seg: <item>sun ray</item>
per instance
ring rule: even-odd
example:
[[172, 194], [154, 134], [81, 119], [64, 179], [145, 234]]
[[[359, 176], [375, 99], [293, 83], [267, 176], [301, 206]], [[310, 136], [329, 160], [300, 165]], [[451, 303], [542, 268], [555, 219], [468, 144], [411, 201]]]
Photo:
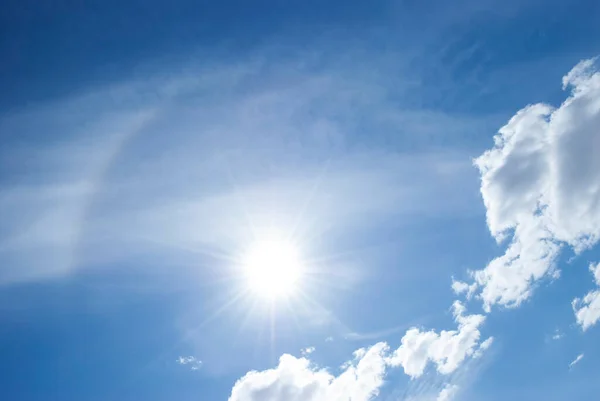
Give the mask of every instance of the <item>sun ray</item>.
[[193, 246], [188, 246], [181, 244], [183, 243], [170, 242], [163, 240], [159, 240], [155, 238], [143, 238], [143, 240], [154, 244], [162, 247], [166, 247], [175, 249], [179, 251], [184, 251], [193, 254], [205, 256], [208, 256], [217, 260], [231, 262], [235, 260], [235, 255], [229, 252], [220, 252], [214, 249], [206, 249], [206, 247], [202, 248], [197, 243]]
[[228, 301], [222, 305], [210, 315], [197, 325], [189, 329], [181, 336], [161, 352], [158, 353], [141, 368], [138, 371], [136, 378], [131, 378], [136, 380], [140, 379], [142, 374], [150, 369], [158, 363], [172, 357], [174, 351], [182, 344], [187, 342], [196, 335], [198, 331], [208, 323], [218, 317], [224, 312], [235, 304], [241, 299], [248, 296], [248, 291], [240, 291]]
[[237, 183], [237, 181], [231, 169], [228, 161], [225, 161], [226, 169], [228, 176], [230, 182], [233, 188], [234, 195], [239, 207], [240, 207], [245, 223], [251, 234], [253, 239], [256, 238], [256, 228], [253, 223], [245, 203], [245, 199], [242, 199]]
[[275, 334], [276, 322], [275, 304], [271, 303], [269, 312], [270, 316], [270, 326], [269, 324], [270, 330], [270, 359], [272, 363], [275, 363], [275, 346], [276, 346], [275, 342], [276, 338]]
[[194, 330], [197, 330], [204, 326], [218, 317], [227, 310], [232, 307], [241, 299], [248, 296], [248, 290], [243, 290], [245, 291], [240, 291], [228, 301], [221, 305], [218, 309], [214, 311], [197, 326]]
[[244, 312], [244, 316], [237, 328], [236, 335], [236, 341], [240, 337], [241, 333], [245, 331], [252, 317], [254, 317], [256, 312], [257, 307], [259, 303], [256, 297], [249, 297], [249, 305]]
[[322, 168], [305, 201], [302, 207], [296, 216], [295, 222], [291, 231], [289, 235], [290, 239], [296, 236], [299, 227], [301, 222], [304, 218], [305, 213], [312, 202], [316, 194], [329, 167], [331, 159], [329, 158], [326, 162], [324, 167]]
[[297, 330], [301, 330], [302, 326], [301, 328], [300, 322], [296, 313], [296, 310], [293, 308], [291, 300], [287, 299], [286, 298], [283, 302], [288, 312], [291, 319], [293, 320], [294, 326]]
[[297, 305], [303, 303], [314, 309], [317, 313], [327, 317], [334, 324], [343, 331], [348, 333], [353, 331], [333, 313], [318, 302], [312, 298], [305, 292], [300, 290], [297, 295], [300, 300]]

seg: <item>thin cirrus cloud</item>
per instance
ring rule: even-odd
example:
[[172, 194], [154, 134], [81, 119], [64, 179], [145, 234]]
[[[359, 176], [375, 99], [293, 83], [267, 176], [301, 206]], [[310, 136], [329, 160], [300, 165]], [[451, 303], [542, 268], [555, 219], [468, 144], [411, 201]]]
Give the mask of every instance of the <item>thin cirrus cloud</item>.
[[578, 364], [584, 357], [584, 353], [580, 354], [570, 363], [569, 362], [569, 367], [570, 369], [574, 368], [574, 366]]
[[[391, 212], [410, 217], [445, 213], [472, 214], [476, 195], [467, 201], [455, 188], [471, 188], [464, 176], [470, 169], [462, 152], [449, 150], [398, 154], [378, 150], [379, 146], [349, 141], [359, 128], [345, 118], [363, 108], [361, 130], [365, 124], [389, 140], [403, 136], [417, 146], [419, 141], [432, 141], [432, 132], [463, 130], [465, 126], [486, 126], [486, 118], [454, 117], [428, 110], [406, 110], [397, 114], [383, 92], [385, 87], [378, 79], [362, 81], [350, 71], [337, 75], [329, 71], [298, 71], [286, 65], [266, 69], [261, 61], [234, 68], [203, 69], [182, 77], [151, 79], [146, 82], [131, 82], [39, 108], [22, 110], [2, 117], [0, 127], [16, 137], [28, 138], [43, 128], [49, 139], [60, 129], [62, 141], [22, 142], [5, 161], [25, 178], [18, 184], [3, 183], [0, 204], [12, 213], [3, 216], [0, 255], [7, 262], [0, 272], [0, 283], [35, 280], [69, 273], [103, 261], [127, 258], [137, 252], [157, 252], [169, 249], [209, 248], [211, 252], [238, 245], [240, 238], [247, 234], [238, 222], [268, 217], [293, 226], [297, 215], [310, 206], [314, 221], [303, 223], [314, 237], [319, 231], [372, 221]], [[35, 166], [22, 162], [35, 159]], [[170, 136], [159, 135], [168, 129]]]
[[[128, 138], [144, 127], [152, 117], [152, 110], [138, 110], [104, 112], [98, 109], [86, 124], [77, 121], [72, 123], [86, 130], [86, 135], [63, 142], [15, 146], [3, 161], [12, 169], [19, 171], [22, 178], [20, 182], [10, 185], [5, 184], [1, 186], [0, 204], [3, 210], [12, 212], [3, 215], [1, 226], [4, 235], [0, 238], [0, 256], [4, 261], [0, 274], [0, 285], [14, 282], [33, 281], [68, 273], [77, 263], [77, 248], [84, 232], [87, 210], [93, 197], [102, 189], [102, 177]], [[74, 104], [69, 102], [3, 118], [0, 122], [4, 132], [25, 136], [32, 132], [43, 128], [50, 130], [71, 112]]]
[[459, 388], [459, 386], [455, 385], [448, 385], [442, 389], [437, 398], [437, 401], [449, 401], [453, 400], [458, 392]]

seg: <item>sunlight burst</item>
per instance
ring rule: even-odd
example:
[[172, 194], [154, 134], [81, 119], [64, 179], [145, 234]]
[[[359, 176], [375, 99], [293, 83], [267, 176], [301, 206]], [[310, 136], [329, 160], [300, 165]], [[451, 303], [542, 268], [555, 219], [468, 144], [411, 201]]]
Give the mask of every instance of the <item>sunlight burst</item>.
[[302, 274], [302, 264], [296, 247], [290, 242], [279, 240], [269, 240], [267, 241], [260, 241], [252, 246], [244, 259], [243, 266], [249, 288], [258, 295], [270, 299], [291, 295], [294, 291]]

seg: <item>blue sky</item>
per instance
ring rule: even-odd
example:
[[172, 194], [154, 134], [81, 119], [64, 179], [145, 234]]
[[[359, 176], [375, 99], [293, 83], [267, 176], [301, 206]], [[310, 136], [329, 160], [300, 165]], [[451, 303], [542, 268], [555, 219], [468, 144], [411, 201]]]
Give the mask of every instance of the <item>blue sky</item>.
[[[0, 136], [0, 345], [3, 367], [0, 377], [0, 398], [10, 400], [71, 400], [388, 401], [597, 400], [598, 394], [600, 295], [600, 162], [600, 62], [600, 4], [593, 1], [381, 1], [377, 2], [291, 1], [220, 2], [175, 0], [168, 3], [134, 1], [70, 3], [7, 2], [0, 18]], [[267, 297], [262, 292], [283, 286], [291, 265], [300, 266], [299, 278], [283, 295]], [[277, 266], [256, 287], [255, 264]], [[249, 262], [248, 254], [275, 242], [259, 263]], [[290, 242], [297, 257], [272, 258]]]

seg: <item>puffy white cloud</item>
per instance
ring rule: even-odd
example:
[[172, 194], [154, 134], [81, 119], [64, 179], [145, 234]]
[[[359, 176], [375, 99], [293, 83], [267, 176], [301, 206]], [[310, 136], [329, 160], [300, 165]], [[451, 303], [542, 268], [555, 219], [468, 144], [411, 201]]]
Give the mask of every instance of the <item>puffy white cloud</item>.
[[[483, 269], [472, 273], [475, 283], [480, 289], [479, 294], [487, 311], [495, 304], [514, 308], [530, 296], [535, 282], [555, 272], [555, 262], [561, 248], [566, 244], [578, 252], [595, 244], [600, 237], [600, 159], [596, 156], [600, 145], [600, 74], [594, 68], [594, 60], [587, 60], [580, 63], [563, 78], [563, 86], [573, 88], [570, 96], [557, 108], [542, 104], [531, 105], [518, 112], [495, 136], [495, 146], [474, 161], [481, 174], [481, 192], [487, 211], [487, 222], [491, 233], [499, 243], [512, 236], [504, 254], [494, 259]], [[456, 292], [466, 292], [470, 287], [457, 283], [453, 287]]]
[[[582, 299], [578, 298], [575, 299], [572, 304], [575, 312], [577, 323], [581, 326], [584, 331], [586, 330], [595, 324], [600, 320], [600, 288], [597, 289], [589, 292]], [[600, 262], [596, 265], [590, 265], [590, 269], [593, 274], [596, 285], [600, 287]]]
[[477, 283], [468, 284], [468, 283], [462, 281], [458, 281], [453, 279], [452, 282], [452, 288], [455, 294], [460, 295], [464, 293], [466, 298], [470, 300], [477, 289]]
[[[342, 372], [336, 376], [326, 369], [315, 366], [308, 358], [313, 347], [301, 351], [304, 356], [299, 358], [286, 354], [281, 356], [277, 367], [262, 371], [250, 371], [235, 383], [229, 401], [366, 401], [371, 400], [378, 395], [388, 370], [395, 367], [402, 366], [406, 374], [415, 379], [423, 374], [429, 362], [435, 363], [439, 373], [445, 375], [455, 372], [468, 357], [479, 358], [485, 350], [491, 346], [493, 338], [489, 338], [481, 343], [479, 327], [485, 320], [484, 315], [467, 315], [464, 305], [457, 301], [453, 305], [453, 313], [458, 326], [458, 330], [442, 331], [422, 331], [417, 328], [409, 329], [402, 338], [400, 347], [392, 352], [386, 342], [380, 342], [369, 348], [362, 348], [355, 351], [352, 360], [342, 365]], [[459, 388], [455, 383], [449, 383], [437, 393], [438, 400], [450, 401]]]
[[422, 331], [418, 328], [410, 328], [401, 340], [401, 345], [392, 355], [389, 359], [389, 363], [393, 366], [401, 365], [406, 374], [414, 378], [421, 376], [424, 372], [427, 365], [430, 361], [437, 365], [437, 370], [443, 374], [449, 374], [456, 370], [465, 359], [476, 352], [481, 352], [492, 344], [490, 338], [478, 347], [480, 336], [479, 326], [486, 320], [484, 315], [465, 315], [465, 308], [460, 302], [456, 301], [453, 306], [453, 311], [459, 329], [448, 331], [444, 330], [439, 333], [432, 331]]
[[454, 384], [448, 384], [442, 389], [437, 398], [437, 401], [449, 401], [453, 400], [458, 392], [459, 388], [460, 387]]
[[307, 358], [299, 358], [286, 354], [281, 357], [276, 368], [263, 371], [251, 371], [235, 383], [228, 401], [346, 401], [350, 399], [354, 401], [365, 401], [373, 399], [378, 393], [384, 381], [384, 376], [386, 369], [385, 355], [389, 349], [386, 343], [378, 343], [368, 349], [363, 349], [355, 352], [355, 360], [348, 364], [340, 375], [335, 376], [325, 369], [320, 369], [312, 365]]

